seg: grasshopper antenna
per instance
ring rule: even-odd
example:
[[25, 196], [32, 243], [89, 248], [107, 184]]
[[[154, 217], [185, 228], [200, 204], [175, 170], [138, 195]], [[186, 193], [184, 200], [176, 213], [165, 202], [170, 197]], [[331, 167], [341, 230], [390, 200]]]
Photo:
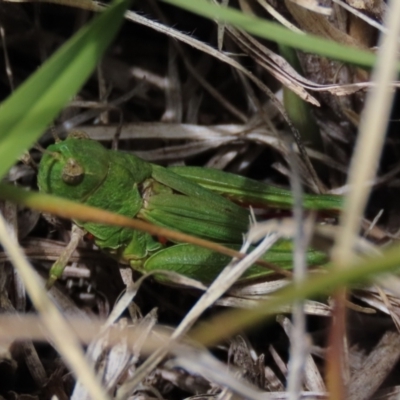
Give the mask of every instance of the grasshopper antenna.
[[34, 148], [40, 152], [40, 153], [44, 154], [48, 151], [45, 148], [38, 143], [37, 143], [32, 147]]
[[[35, 149], [39, 151], [42, 155], [47, 154], [51, 155], [52, 157], [57, 158], [59, 157], [59, 153], [57, 152], [53, 152], [46, 149], [38, 143], [37, 143], [32, 147]], [[37, 166], [36, 167], [37, 169]]]
[[33, 159], [28, 151], [25, 151], [19, 159], [22, 163], [30, 167], [36, 172], [38, 171], [38, 166], [36, 162]]
[[60, 137], [58, 136], [57, 131], [53, 125], [50, 129], [51, 135], [53, 136], [55, 143], [57, 143], [61, 141]]

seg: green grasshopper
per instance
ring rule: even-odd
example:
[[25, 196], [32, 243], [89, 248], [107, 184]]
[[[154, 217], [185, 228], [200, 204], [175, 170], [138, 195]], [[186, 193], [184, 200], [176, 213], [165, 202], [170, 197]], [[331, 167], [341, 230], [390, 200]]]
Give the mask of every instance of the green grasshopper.
[[[238, 250], [250, 223], [250, 210], [241, 205], [250, 204], [271, 208], [291, 208], [293, 198], [290, 191], [271, 186], [233, 174], [217, 170], [198, 167], [163, 167], [149, 163], [131, 154], [107, 149], [81, 132], [73, 132], [65, 140], [49, 146], [40, 163], [38, 177], [38, 186], [41, 191], [127, 216], [141, 219], [165, 227], [224, 244]], [[206, 283], [211, 283], [229, 261], [229, 257], [189, 244], [173, 244], [167, 247], [148, 233], [90, 222], [73, 221], [79, 226], [92, 235], [97, 246], [121, 262], [142, 273], [154, 270], [170, 270]], [[292, 241], [281, 239], [264, 255], [263, 260], [289, 270], [292, 266]], [[303, 207], [314, 210], [340, 210], [343, 198], [333, 195], [315, 195], [305, 194]], [[309, 248], [306, 254], [308, 265], [320, 265], [327, 261], [326, 254]], [[252, 278], [262, 276], [271, 272], [254, 264], [242, 278]]]

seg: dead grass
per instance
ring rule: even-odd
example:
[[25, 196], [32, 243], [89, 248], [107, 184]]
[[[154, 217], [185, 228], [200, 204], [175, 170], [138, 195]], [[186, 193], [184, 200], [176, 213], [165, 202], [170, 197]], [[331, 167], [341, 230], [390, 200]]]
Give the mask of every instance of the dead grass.
[[[288, 187], [290, 178], [310, 192], [350, 192], [346, 184], [371, 72], [311, 54], [297, 53], [301, 70], [288, 64], [283, 48], [229, 26], [219, 25], [163, 3], [137, 0], [119, 36], [88, 83], [54, 124], [54, 132], [61, 134], [77, 125], [108, 146], [119, 133], [118, 148], [135, 153], [146, 160], [164, 165], [198, 165], [222, 169]], [[68, 318], [110, 398], [254, 398], [325, 398], [332, 389], [325, 378], [335, 360], [329, 358], [343, 342], [345, 353], [340, 369], [347, 399], [398, 398], [399, 323], [400, 302], [397, 276], [354, 291], [347, 302], [346, 332], [336, 341], [328, 339], [334, 307], [329, 298], [312, 299], [299, 306], [294, 328], [289, 318], [290, 309], [284, 309], [275, 323], [268, 322], [206, 351], [185, 337], [191, 326], [221, 312], [226, 307], [250, 308], [287, 282], [279, 277], [229, 290], [231, 275], [226, 275], [202, 296], [205, 286], [179, 277], [177, 287], [162, 285], [149, 276], [142, 278], [101, 253], [88, 241], [81, 241], [61, 282], [49, 291], [50, 297]], [[88, 398], [86, 388], [74, 379], [66, 365], [51, 345], [20, 279], [4, 254], [0, 254], [0, 395], [7, 399], [44, 398]], [[0, 3], [0, 24], [4, 28], [0, 95], [2, 99], [28, 77], [48, 56], [92, 16], [88, 11], [51, 4], [18, 4]], [[312, 5], [315, 1], [240, 1], [236, 5], [246, 13], [277, 20], [294, 30], [306, 31], [365, 50], [375, 46], [387, 5], [382, 1], [347, 1], [350, 11], [340, 1], [324, 2], [328, 7], [312, 11], [296, 3]], [[396, 98], [377, 178], [373, 171], [365, 178], [373, 191], [362, 228], [375, 250], [396, 240], [399, 220], [398, 194], [398, 107]], [[70, 223], [46, 219], [31, 210], [16, 209], [12, 204], [2, 204], [3, 215], [32, 263], [45, 279], [52, 262], [59, 257], [70, 237]], [[35, 170], [21, 163], [10, 172], [9, 180], [35, 189]], [[44, 147], [53, 141], [49, 132], [40, 141]], [[301, 312], [306, 313], [306, 334], [301, 327]], [[292, 155], [289, 143], [297, 142], [298, 155]], [[34, 164], [40, 160], [40, 154], [35, 149], [31, 153]], [[294, 180], [289, 171], [294, 161], [298, 168]], [[384, 214], [371, 226], [370, 222], [383, 208]], [[300, 97], [291, 100], [288, 88]], [[223, 330], [224, 326], [210, 326], [210, 330]], [[362, 162], [375, 164], [372, 157]]]

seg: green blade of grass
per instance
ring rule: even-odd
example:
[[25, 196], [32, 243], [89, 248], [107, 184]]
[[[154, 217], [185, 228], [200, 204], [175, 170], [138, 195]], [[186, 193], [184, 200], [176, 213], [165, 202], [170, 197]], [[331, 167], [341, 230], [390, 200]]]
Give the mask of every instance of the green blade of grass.
[[0, 106], [0, 177], [4, 176], [20, 154], [29, 148], [61, 110], [72, 96], [79, 90], [92, 72], [104, 52], [117, 32], [123, 20], [124, 13], [129, 4], [129, 0], [117, 0], [114, 5], [83, 28], [71, 39], [66, 43], [44, 64], [7, 99]]
[[[125, 0], [116, 0], [109, 9], [86, 26], [64, 45], [35, 73], [25, 82], [6, 100], [0, 106], [0, 176], [4, 175], [14, 162], [16, 158], [34, 142], [71, 97], [76, 93], [94, 69], [101, 56], [117, 32], [129, 2]], [[13, 243], [6, 231], [4, 221], [1, 219], [1, 228], [2, 243], [23, 280], [33, 304], [40, 313], [43, 322], [51, 336], [53, 343], [77, 377], [79, 378], [92, 398], [105, 400], [109, 398], [108, 394], [100, 385], [86, 360], [79, 342], [57, 309], [49, 300], [47, 295], [32, 269], [23, 256], [19, 248]], [[4, 190], [0, 188], [0, 195]]]
[[309, 34], [304, 34], [296, 33], [276, 23], [268, 21], [264, 19], [248, 15], [230, 7], [224, 7], [215, 5], [206, 0], [186, 1], [188, 0], [161, 0], [167, 3], [175, 5], [192, 12], [211, 19], [222, 20], [262, 38], [271, 40], [293, 48], [325, 56], [342, 61], [356, 64], [362, 66], [373, 66], [376, 58], [374, 54], [371, 52], [339, 44], [333, 41]]
[[312, 277], [303, 283], [298, 285], [292, 284], [275, 293], [273, 298], [262, 302], [256, 307], [252, 309], [234, 309], [223, 313], [213, 318], [209, 321], [194, 328], [189, 335], [193, 340], [197, 341], [206, 346], [211, 346], [240, 332], [245, 329], [256, 325], [267, 318], [279, 312], [279, 308], [300, 299], [310, 298], [317, 295], [332, 293], [340, 287], [354, 285], [358, 285], [371, 279], [373, 276], [398, 269], [400, 264], [400, 245], [392, 247], [384, 252], [382, 257], [373, 257], [351, 264], [348, 268], [339, 270], [332, 264], [329, 269], [328, 273]]

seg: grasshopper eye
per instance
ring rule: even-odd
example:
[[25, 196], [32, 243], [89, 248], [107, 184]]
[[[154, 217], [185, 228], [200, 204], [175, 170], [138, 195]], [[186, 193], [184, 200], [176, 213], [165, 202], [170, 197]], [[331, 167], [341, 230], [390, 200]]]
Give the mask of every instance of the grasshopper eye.
[[63, 168], [62, 173], [62, 179], [66, 184], [75, 185], [79, 184], [83, 179], [84, 175], [84, 170], [82, 166], [74, 159], [73, 158], [69, 158]]

